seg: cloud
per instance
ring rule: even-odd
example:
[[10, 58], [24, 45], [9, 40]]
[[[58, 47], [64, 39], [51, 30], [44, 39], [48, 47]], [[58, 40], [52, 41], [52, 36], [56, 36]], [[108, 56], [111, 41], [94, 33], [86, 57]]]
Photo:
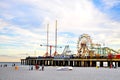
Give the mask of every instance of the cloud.
[[[120, 43], [119, 38], [120, 40], [120, 32], [119, 34], [120, 28], [120, 23], [119, 21], [115, 21], [110, 18], [110, 16], [105, 13], [100, 11], [94, 4], [92, 1], [88, 0], [64, 0], [66, 1], [58, 0], [51, 0], [53, 1], [47, 0], [21, 0], [17, 1], [13, 0], [9, 4], [7, 1], [5, 2], [0, 3], [3, 10], [1, 11], [3, 11], [0, 15], [2, 16], [0, 19], [0, 44], [2, 44], [2, 46], [0, 46], [1, 47], [5, 49], [6, 47], [8, 48], [17, 49], [17, 51], [22, 50], [20, 53], [16, 52], [16, 54], [25, 53], [33, 54], [35, 50], [36, 50], [39, 55], [41, 55], [41, 53], [45, 53], [46, 47], [41, 47], [38, 45], [42, 44], [46, 44], [46, 30], [48, 22], [49, 24], [49, 44], [54, 45], [55, 43], [55, 38], [54, 40], [55, 34], [55, 20], [59, 21], [58, 22], [57, 26], [58, 30], [58, 45], [63, 46], [67, 45], [69, 44], [74, 52], [76, 52], [77, 41], [79, 36], [84, 33], [86, 33], [90, 35], [94, 43], [105, 43], [110, 47]], [[108, 7], [112, 7], [118, 4], [120, 2], [116, 0], [115, 1], [111, 1], [103, 0], [104, 4]], [[61, 53], [61, 49], [58, 49], [59, 53]], [[118, 49], [120, 46], [117, 46]], [[5, 53], [3, 50], [1, 51]], [[15, 51], [16, 50], [13, 50], [14, 53]], [[15, 3], [15, 5], [12, 4]], [[11, 7], [6, 7], [9, 6]], [[33, 25], [36, 24], [38, 25]], [[12, 50], [11, 53], [12, 54]]]
[[[112, 26], [111, 22], [106, 14], [103, 13], [98, 10], [91, 1], [83, 0], [80, 1], [76, 0], [77, 1], [72, 0], [69, 2], [68, 0], [64, 1], [55, 0], [51, 1], [47, 0], [42, 1], [44, 0], [29, 0], [29, 2], [27, 1], [21, 0], [20, 3], [21, 4], [31, 5], [32, 6], [31, 11], [35, 11], [33, 12], [37, 15], [35, 16], [42, 18], [43, 21], [41, 21], [42, 24], [46, 24], [48, 21], [50, 24], [50, 37], [52, 37], [54, 33], [55, 23], [56, 18], [58, 21], [58, 31], [61, 32], [69, 32], [73, 33], [77, 35], [79, 35], [83, 33], [95, 34], [95, 33], [99, 34], [103, 34], [100, 32], [104, 32], [106, 34], [105, 32], [108, 31], [110, 32], [113, 28], [114, 30], [113, 24]], [[24, 30], [19, 29], [18, 27], [13, 27], [17, 34], [22, 34], [22, 36], [25, 32], [27, 36], [34, 36], [39, 37], [35, 34]], [[115, 22], [117, 26], [120, 23], [116, 22]], [[19, 32], [23, 31], [23, 34]], [[26, 15], [28, 14], [24, 14], [24, 16]], [[17, 3], [15, 0], [14, 3], [16, 2]], [[33, 30], [35, 30], [34, 28]], [[42, 26], [43, 28], [43, 25]]]
[[8, 57], [14, 58], [18, 58], [18, 56], [14, 56], [8, 55], [0, 55], [0, 57], [6, 57], [10, 58]]
[[30, 54], [32, 54], [34, 50], [40, 49], [40, 45], [39, 47], [40, 43], [46, 42], [44, 41], [44, 37], [45, 39], [44, 35], [40, 34], [33, 33], [33, 32], [26, 29], [20, 28], [19, 26], [8, 23], [4, 21], [3, 20], [4, 24], [7, 24], [7, 26], [5, 26], [2, 24], [1, 23], [1, 27], [0, 31], [3, 31], [1, 32], [0, 33], [0, 46], [1, 44], [0, 48], [1, 48], [0, 52], [1, 52], [0, 54], [5, 54], [7, 53], [12, 54], [16, 53], [14, 54], [18, 54], [22, 52], [29, 52], [30, 50]]
[[10, 55], [0, 55], [0, 59], [2, 59], [0, 61], [3, 62], [20, 62], [20, 57], [18, 57]]
[[5, 9], [6, 8], [10, 8], [10, 4], [8, 3], [2, 2], [1, 0], [0, 5], [0, 7]]
[[120, 4], [120, 0], [108, 0], [110, 1], [106, 0], [102, 0], [103, 4], [104, 2], [105, 7], [109, 9]]
[[2, 29], [6, 26], [8, 26], [8, 22], [7, 24], [3, 19], [0, 19], [0, 29]]

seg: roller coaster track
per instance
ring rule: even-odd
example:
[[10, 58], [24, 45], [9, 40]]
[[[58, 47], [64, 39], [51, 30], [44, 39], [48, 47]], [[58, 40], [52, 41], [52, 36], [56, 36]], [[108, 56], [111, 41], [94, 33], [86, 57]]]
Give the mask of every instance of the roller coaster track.
[[94, 49], [100, 51], [97, 53], [108, 54], [110, 53], [114, 54], [118, 54], [119, 52], [112, 49], [108, 47], [98, 48], [93, 47], [90, 49]]
[[106, 51], [110, 52], [111, 53], [117, 54], [120, 53], [108, 47], [104, 47]]

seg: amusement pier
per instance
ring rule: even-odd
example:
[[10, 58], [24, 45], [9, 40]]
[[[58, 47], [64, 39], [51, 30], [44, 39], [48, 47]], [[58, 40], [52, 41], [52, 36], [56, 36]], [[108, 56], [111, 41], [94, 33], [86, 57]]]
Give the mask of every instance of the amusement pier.
[[[35, 57], [31, 57], [29, 56], [24, 59], [21, 59], [21, 64], [24, 65], [34, 65], [38, 64], [36, 65], [52, 66], [65, 66], [82, 67], [97, 67], [95, 66], [100, 67], [120, 67], [120, 54], [119, 52], [114, 50], [115, 49], [108, 48], [110, 47], [101, 46], [101, 44], [95, 43], [92, 41], [91, 37], [87, 34], [83, 34], [78, 37], [77, 46], [76, 44], [77, 48], [77, 53], [75, 54], [71, 54], [72, 52], [69, 47], [69, 45], [66, 45], [62, 53], [60, 54], [57, 53], [57, 49], [62, 48], [58, 46], [57, 45], [57, 22], [56, 20], [55, 36], [55, 45], [49, 45], [49, 41], [48, 37], [49, 31], [48, 32], [49, 27], [49, 23], [47, 26], [47, 38], [46, 45], [39, 44], [41, 45], [39, 46], [46, 46], [46, 53], [42, 56]], [[55, 49], [55, 51], [52, 55], [51, 51], [53, 46]], [[50, 48], [50, 52], [48, 54], [48, 48]]]

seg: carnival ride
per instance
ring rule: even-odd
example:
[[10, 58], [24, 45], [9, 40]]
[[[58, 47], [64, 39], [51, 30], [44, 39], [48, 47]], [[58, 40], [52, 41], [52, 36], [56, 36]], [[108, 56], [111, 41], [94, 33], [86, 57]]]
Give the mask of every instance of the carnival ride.
[[66, 45], [63, 50], [62, 54], [57, 54], [59, 55], [54, 56], [54, 58], [72, 58], [73, 56], [73, 52], [70, 50], [69, 45]]
[[61, 55], [70, 55], [71, 51], [72, 52], [69, 47], [69, 45], [66, 45]]
[[[62, 47], [51, 45], [39, 45], [42, 46], [46, 46], [47, 47], [47, 51], [44, 56], [44, 57], [51, 56], [49, 57], [60, 58], [74, 58], [72, 57], [77, 58], [75, 57], [80, 58], [94, 58], [92, 57], [97, 58], [104, 57], [105, 58], [112, 55], [112, 56], [117, 55], [118, 55], [119, 52], [114, 50], [115, 49], [112, 49], [108, 47], [102, 47], [101, 44], [95, 43], [92, 41], [91, 37], [87, 34], [83, 34], [78, 38], [77, 47], [77, 53], [75, 56], [71, 50], [70, 51], [69, 45], [66, 45], [64, 48], [62, 53], [60, 54], [56, 53], [58, 54], [53, 53], [52, 55], [52, 47], [57, 48], [62, 48]], [[50, 47], [50, 55], [48, 52], [48, 47]]]
[[85, 56], [89, 55], [89, 49], [90, 45], [92, 42], [90, 41], [92, 41], [89, 35], [85, 34], [84, 34], [80, 36], [78, 40], [77, 47], [77, 52], [78, 50], [77, 56]]
[[115, 55], [119, 53], [119, 52], [116, 51], [108, 47], [101, 47], [101, 44], [95, 43], [93, 43], [91, 38], [88, 34], [84, 34], [80, 36], [78, 40], [77, 47], [77, 53], [78, 51], [77, 56], [80, 57], [86, 57], [87, 56], [94, 57], [107, 56], [113, 54], [111, 55]]
[[[97, 57], [104, 56], [104, 57], [113, 54], [111, 55], [115, 55], [119, 53], [119, 52], [112, 49], [108, 47], [104, 47], [100, 45], [102, 44], [96, 43], [94, 43], [91, 38], [88, 34], [81, 34], [83, 35], [79, 36], [77, 43], [77, 55], [76, 53], [75, 57], [83, 57], [83, 58], [88, 56], [91, 57]], [[56, 57], [61, 56], [59, 57], [64, 56], [71, 56], [72, 51], [69, 49], [69, 45], [66, 45], [62, 53], [63, 54], [58, 54], [57, 52], [57, 48], [62, 48], [58, 46], [57, 43], [57, 21], [56, 19], [55, 26], [55, 45], [50, 45], [49, 42], [49, 24], [47, 24], [47, 40], [46, 44], [42, 44], [39, 46], [46, 46], [46, 53], [42, 56], [44, 57], [48, 57], [48, 56], [52, 57]], [[55, 49], [55, 51], [52, 55], [52, 50], [53, 46]], [[48, 46], [50, 49], [49, 49], [50, 51], [48, 54]], [[74, 55], [73, 53], [72, 55]]]
[[[42, 56], [45, 57], [53, 57], [57, 55], [58, 55], [57, 50], [57, 48], [62, 48], [62, 47], [57, 45], [57, 21], [56, 19], [55, 26], [55, 45], [50, 45], [49, 42], [49, 24], [47, 24], [47, 36], [46, 34], [47, 38], [46, 36], [47, 40], [46, 44], [40, 44], [40, 46], [46, 46], [46, 53]], [[55, 48], [55, 51], [52, 55], [52, 48]], [[49, 50], [51, 51], [49, 52], [48, 53], [48, 48], [51, 48]]]

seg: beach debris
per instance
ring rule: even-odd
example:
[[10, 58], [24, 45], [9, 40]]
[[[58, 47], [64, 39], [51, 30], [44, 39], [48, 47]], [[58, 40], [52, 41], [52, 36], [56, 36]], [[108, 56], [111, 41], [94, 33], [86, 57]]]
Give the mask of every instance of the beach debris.
[[73, 70], [73, 67], [59, 67], [58, 66], [57, 71], [69, 71]]

